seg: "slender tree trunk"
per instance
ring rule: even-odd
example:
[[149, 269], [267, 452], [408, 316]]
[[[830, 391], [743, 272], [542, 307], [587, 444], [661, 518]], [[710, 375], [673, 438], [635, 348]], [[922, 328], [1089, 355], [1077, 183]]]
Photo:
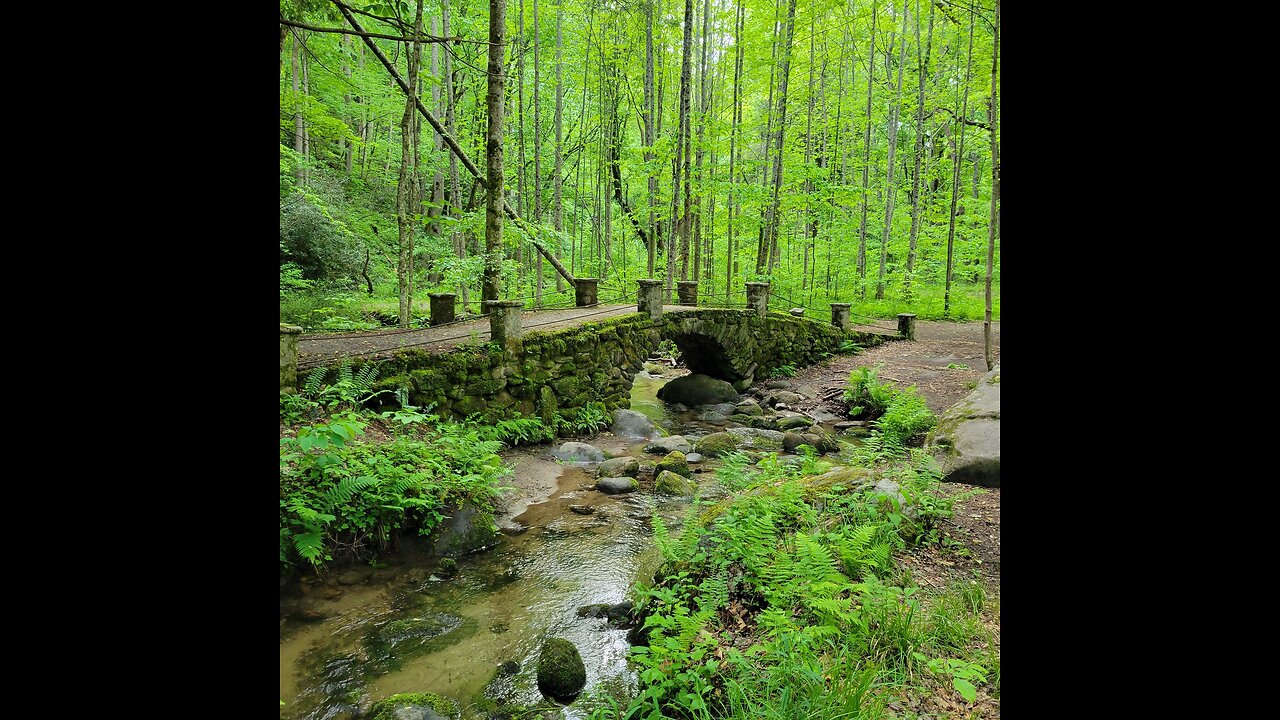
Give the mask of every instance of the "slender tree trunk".
[[[679, 123], [676, 138], [677, 151], [673, 163], [672, 223], [668, 249], [666, 287], [673, 287], [675, 262], [675, 240], [678, 231], [681, 237], [680, 256], [682, 264], [681, 273], [682, 279], [687, 278], [688, 248], [688, 239], [687, 226], [689, 220], [686, 202], [686, 212], [683, 218], [679, 217], [679, 205], [682, 176], [681, 171], [682, 162], [687, 165], [687, 159], [683, 157], [686, 146], [684, 139], [688, 130], [688, 120], [690, 89], [693, 11], [692, 0], [685, 0], [685, 8], [683, 28], [684, 37], [683, 42], [680, 89], [679, 109], [678, 113]], [[664, 291], [669, 296], [670, 290]]]
[[925, 122], [925, 91], [931, 48], [935, 5], [930, 1], [930, 13], [928, 23], [928, 37], [922, 57], [920, 47], [920, 23], [919, 0], [916, 0], [915, 30], [917, 45], [917, 59], [919, 70], [918, 105], [916, 119], [916, 135], [914, 153], [914, 162], [913, 185], [911, 194], [912, 206], [912, 222], [909, 237], [909, 245], [903, 284], [905, 298], [910, 299], [921, 212], [921, 165], [924, 152]]
[[729, 191], [727, 214], [728, 224], [728, 242], [726, 254], [726, 302], [732, 293], [733, 266], [736, 255], [734, 218], [737, 213], [734, 190], [737, 182], [735, 170], [737, 142], [741, 123], [742, 105], [740, 93], [740, 85], [743, 62], [743, 48], [742, 35], [745, 7], [742, 0], [736, 0], [735, 33], [734, 39], [735, 55], [734, 68], [733, 113], [731, 133], [731, 153], [728, 183]]
[[[524, 33], [524, 1], [520, 0], [518, 7], [519, 18], [517, 26], [517, 35], [513, 50], [516, 56], [517, 92], [516, 121], [518, 160], [516, 175], [517, 183], [517, 212], [523, 217], [527, 217], [528, 205], [526, 190], [526, 167], [524, 121], [524, 56], [526, 47]], [[517, 286], [521, 295], [525, 268], [524, 241], [517, 243], [516, 257], [518, 270]]]
[[656, 140], [655, 127], [654, 58], [653, 28], [654, 22], [654, 0], [648, 0], [645, 5], [646, 13], [646, 47], [644, 89], [644, 110], [643, 114], [644, 132], [644, 159], [646, 170], [648, 197], [648, 217], [649, 239], [647, 246], [647, 278], [653, 278], [654, 274], [657, 246], [659, 238], [656, 222], [655, 208], [658, 202], [658, 175], [653, 169], [654, 152], [653, 147]]
[[[563, 61], [562, 54], [563, 38], [562, 33], [563, 5], [557, 5], [556, 38], [556, 91], [555, 126], [556, 139], [555, 146], [555, 173], [553, 191], [553, 222], [557, 235], [557, 250], [561, 249], [561, 234], [564, 230], [563, 221], [563, 197], [562, 193], [563, 177], [563, 76], [562, 69]], [[565, 290], [563, 278], [557, 273], [557, 292]]]
[[[417, 98], [418, 72], [421, 53], [421, 43], [415, 40], [407, 58], [408, 64], [407, 83], [411, 91], [406, 96], [406, 101], [401, 123], [401, 164], [397, 189], [397, 222], [399, 234], [399, 261], [397, 265], [397, 276], [399, 296], [399, 325], [403, 328], [409, 328], [411, 321], [412, 285], [412, 263], [416, 225], [414, 221], [416, 173], [413, 165], [415, 145], [413, 131]], [[415, 36], [422, 35], [422, 3], [418, 1], [415, 14]]]
[[875, 300], [880, 300], [884, 298], [887, 249], [891, 236], [892, 221], [897, 190], [895, 183], [895, 174], [896, 168], [894, 164], [897, 142], [903, 73], [905, 60], [907, 0], [904, 0], [902, 15], [903, 28], [900, 44], [897, 78], [894, 98], [889, 108], [888, 133], [889, 138], [885, 200], [885, 226], [880, 249], [880, 260]]
[[985, 283], [984, 343], [986, 367], [989, 372], [994, 366], [994, 351], [992, 341], [992, 278], [995, 244], [999, 234], [1000, 159], [998, 129], [998, 70], [1000, 19], [1000, 0], [995, 1], [995, 21], [993, 41], [993, 57], [991, 91], [989, 106], [989, 118], [992, 159], [992, 184]]
[[864, 142], [864, 162], [862, 174], [861, 215], [859, 230], [859, 245], [857, 261], [857, 268], [859, 283], [859, 299], [865, 299], [866, 281], [866, 225], [869, 196], [868, 174], [871, 166], [871, 148], [870, 144], [872, 119], [872, 98], [874, 82], [874, 58], [878, 3], [873, 3], [872, 29], [867, 58], [868, 77], [866, 113], [866, 126]]
[[693, 280], [697, 282], [702, 261], [702, 241], [701, 198], [703, 191], [703, 171], [705, 151], [704, 139], [709, 110], [709, 96], [707, 82], [707, 71], [709, 36], [709, 30], [711, 21], [710, 0], [704, 0], [703, 17], [703, 29], [701, 46], [699, 91], [700, 89], [699, 122], [697, 134], [696, 175], [699, 188], [694, 204], [695, 231], [693, 240], [694, 248]]
[[794, 23], [796, 0], [790, 0], [789, 4], [779, 70], [779, 90], [777, 112], [778, 118], [776, 146], [774, 161], [773, 192], [767, 220], [768, 228], [767, 234], [770, 246], [769, 272], [771, 273], [777, 260], [777, 239], [779, 222], [780, 194], [782, 184], [783, 160], [786, 120], [786, 105], [792, 41], [794, 36]]
[[[445, 123], [446, 129], [451, 135], [456, 134], [456, 99], [454, 85], [454, 73], [451, 54], [446, 52], [444, 56], [444, 91], [446, 96]], [[461, 190], [457, 158], [454, 154], [449, 153], [449, 216], [455, 220], [460, 220], [462, 213]], [[454, 224], [451, 236], [451, 240], [455, 256], [461, 260], [467, 257], [466, 236]], [[442, 32], [445, 37], [449, 37], [451, 32], [449, 0], [442, 0]], [[462, 282], [458, 288], [464, 313], [469, 304], [469, 288], [467, 282]]]
[[[809, 69], [809, 93], [806, 117], [805, 148], [805, 159], [804, 163], [806, 170], [810, 167], [812, 159], [813, 133], [812, 135], [814, 102], [814, 68], [816, 33], [816, 12], [811, 14]], [[806, 178], [804, 186], [806, 203], [810, 220], [806, 225], [806, 242], [804, 249], [802, 272], [802, 294], [807, 288], [807, 280], [810, 260], [809, 250], [816, 227], [815, 209], [812, 204], [811, 200], [813, 189], [812, 179]]]
[[[440, 219], [444, 210], [445, 177], [438, 163], [433, 162], [434, 169], [432, 181], [431, 204], [426, 213], [429, 220], [429, 234], [439, 239], [441, 228]], [[435, 81], [432, 85], [433, 106], [443, 115], [447, 115], [447, 106], [442, 103], [441, 94], [439, 44], [431, 43], [431, 63], [430, 70], [431, 76]], [[438, 270], [431, 267], [428, 282], [432, 285], [438, 284], [442, 278]], [[443, 140], [437, 135], [433, 134], [433, 147], [437, 154], [444, 150]], [[421, 119], [415, 112], [415, 137], [420, 135]], [[433, 17], [431, 23], [431, 34], [436, 34], [438, 20]]]
[[295, 125], [294, 144], [294, 150], [299, 156], [298, 164], [294, 172], [294, 177], [301, 185], [303, 181], [304, 155], [304, 134], [303, 115], [301, 109], [300, 82], [298, 63], [298, 51], [299, 41], [297, 33], [302, 31], [295, 31], [291, 47], [291, 82], [295, 106], [294, 121]]
[[[540, 29], [538, 0], [533, 0], [534, 58], [534, 82], [533, 95], [534, 117], [534, 169], [533, 180], [534, 224], [541, 223], [541, 167], [540, 163], [541, 153], [540, 96]], [[543, 285], [543, 262], [541, 256], [537, 256], [536, 264], [535, 305], [540, 306], [542, 301]]]
[[[775, 14], [773, 26], [770, 68], [771, 72], [768, 99], [766, 106], [766, 122], [765, 133], [762, 139], [761, 182], [761, 197], [768, 193], [770, 158], [770, 152], [773, 135], [775, 83], [777, 75], [777, 66], [780, 26], [781, 2], [775, 4]], [[767, 220], [768, 205], [760, 205], [761, 219], [759, 223], [756, 265], [756, 275], [762, 275], [766, 272], [771, 244], [768, 235], [770, 224]]]
[[487, 104], [488, 112], [488, 130], [486, 140], [487, 169], [488, 173], [486, 201], [486, 253], [482, 296], [484, 300], [498, 300], [501, 290], [501, 276], [504, 188], [502, 153], [504, 110], [504, 94], [503, 61], [505, 26], [505, 0], [490, 0]]
[[949, 317], [949, 305], [953, 271], [953, 251], [957, 212], [957, 201], [960, 191], [959, 187], [964, 146], [965, 124], [963, 120], [967, 118], [967, 100], [969, 91], [973, 41], [974, 19], [971, 11], [970, 20], [968, 50], [963, 97], [960, 116], [954, 121], [958, 124], [959, 146], [952, 149], [953, 169], [949, 226], [947, 244], [947, 256], [945, 272], [944, 309], [943, 318]]

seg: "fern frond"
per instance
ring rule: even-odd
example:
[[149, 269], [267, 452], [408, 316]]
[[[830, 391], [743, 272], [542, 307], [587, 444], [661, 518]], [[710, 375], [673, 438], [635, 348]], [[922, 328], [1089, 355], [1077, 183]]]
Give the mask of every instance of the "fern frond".
[[380, 481], [377, 477], [369, 476], [362, 476], [358, 477], [347, 477], [340, 481], [337, 486], [323, 493], [324, 498], [330, 507], [335, 507], [348, 501], [359, 490], [377, 485]]
[[307, 377], [304, 387], [304, 395], [312, 397], [318, 394], [322, 388], [328, 369], [322, 366], [313, 369]]

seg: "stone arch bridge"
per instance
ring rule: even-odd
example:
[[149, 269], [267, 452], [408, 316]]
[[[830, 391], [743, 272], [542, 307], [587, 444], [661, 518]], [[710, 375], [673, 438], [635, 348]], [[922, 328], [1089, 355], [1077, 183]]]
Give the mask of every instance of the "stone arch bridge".
[[[351, 361], [358, 367], [372, 362], [379, 366], [376, 390], [406, 388], [412, 405], [433, 407], [435, 413], [463, 418], [478, 414], [491, 422], [515, 415], [539, 416], [548, 421], [556, 411], [571, 422], [588, 403], [601, 403], [607, 411], [629, 407], [632, 380], [663, 340], [675, 342], [691, 371], [730, 381], [740, 391], [782, 365], [806, 366], [838, 351], [846, 340], [865, 347], [897, 337], [892, 333], [847, 329], [803, 317], [755, 308], [728, 308], [662, 306], [637, 312], [635, 304], [617, 307], [617, 315], [544, 331], [521, 332], [517, 321], [513, 337], [503, 337], [495, 320], [494, 342], [474, 342], [445, 349], [412, 348], [388, 351], [389, 356]], [[342, 359], [329, 357], [306, 364], [336, 367]], [[301, 386], [308, 372], [305, 366], [292, 379], [291, 387]], [[286, 385], [284, 345], [282, 341], [282, 387]]]

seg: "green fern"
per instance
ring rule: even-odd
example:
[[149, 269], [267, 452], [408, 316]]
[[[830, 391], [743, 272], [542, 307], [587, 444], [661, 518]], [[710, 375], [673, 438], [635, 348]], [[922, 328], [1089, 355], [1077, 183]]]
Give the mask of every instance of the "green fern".
[[323, 493], [323, 497], [330, 507], [335, 507], [346, 502], [360, 490], [377, 485], [381, 481], [377, 478], [369, 476], [343, 478], [335, 487]]
[[304, 386], [304, 394], [309, 397], [313, 397], [319, 394], [323, 386], [327, 371], [326, 367], [317, 367], [310, 372]]

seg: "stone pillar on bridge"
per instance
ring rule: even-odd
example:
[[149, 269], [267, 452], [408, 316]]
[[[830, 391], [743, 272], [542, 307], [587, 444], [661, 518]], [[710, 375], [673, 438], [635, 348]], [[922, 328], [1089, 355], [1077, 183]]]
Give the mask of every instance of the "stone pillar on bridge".
[[663, 279], [641, 279], [637, 281], [639, 285], [637, 307], [637, 311], [641, 313], [648, 313], [651, 320], [655, 322], [661, 319], [663, 308]]
[[678, 281], [678, 304], [684, 306], [697, 306], [697, 281]]
[[912, 313], [900, 313], [898, 316], [898, 332], [901, 337], [908, 340], [916, 340], [916, 314]]
[[430, 303], [430, 324], [432, 327], [455, 321], [456, 293], [429, 293]]
[[296, 392], [297, 377], [298, 343], [299, 336], [302, 332], [302, 327], [280, 323], [280, 392], [288, 394]]
[[598, 278], [575, 278], [575, 306], [578, 307], [590, 306], [598, 303]]
[[745, 282], [747, 301], [747, 308], [755, 310], [759, 318], [763, 319], [766, 315], [768, 307], [768, 297], [770, 284], [762, 282]]
[[801, 307], [790, 308], [790, 315], [797, 317], [804, 317], [805, 313], [805, 309]]
[[523, 349], [521, 316], [523, 301], [519, 300], [490, 300], [481, 302], [489, 314], [492, 340], [501, 346], [505, 355], [510, 358], [518, 357]]
[[842, 330], [848, 332], [851, 328], [850, 311], [851, 303], [831, 303], [831, 323]]

